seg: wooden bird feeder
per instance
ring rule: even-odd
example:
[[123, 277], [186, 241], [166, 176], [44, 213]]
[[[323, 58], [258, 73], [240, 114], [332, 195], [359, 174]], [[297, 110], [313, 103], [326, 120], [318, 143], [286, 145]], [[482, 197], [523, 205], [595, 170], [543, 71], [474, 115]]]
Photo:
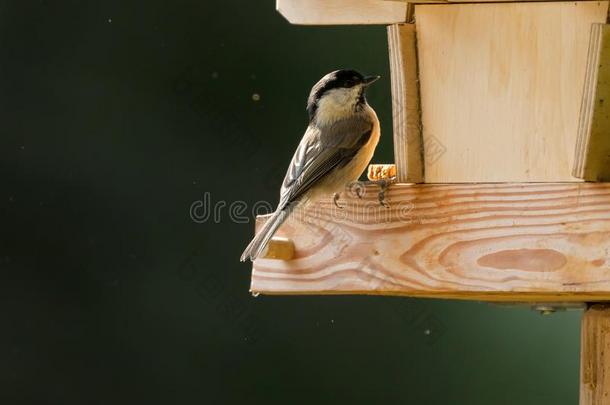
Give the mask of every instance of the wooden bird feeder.
[[270, 249], [272, 257], [255, 260], [250, 291], [259, 294], [368, 294], [541, 303], [596, 303], [585, 312], [582, 325], [581, 378], [581, 404], [610, 404], [610, 334], [610, 309], [598, 302], [610, 301], [610, 181], [610, 134], [610, 30], [607, 1], [514, 2], [456, 1], [316, 0], [277, 0], [277, 9], [290, 23], [308, 25], [351, 24], [387, 24], [392, 88], [395, 167], [372, 167], [370, 175], [385, 177], [396, 171], [397, 182], [385, 193], [389, 208], [378, 205], [376, 185], [365, 186], [363, 198], [348, 197], [341, 211], [328, 198], [282, 225]]

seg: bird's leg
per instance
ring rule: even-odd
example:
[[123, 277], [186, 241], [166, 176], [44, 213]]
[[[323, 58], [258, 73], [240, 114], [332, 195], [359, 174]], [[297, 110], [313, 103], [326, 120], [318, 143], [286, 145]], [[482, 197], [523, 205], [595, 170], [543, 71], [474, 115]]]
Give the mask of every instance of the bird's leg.
[[378, 186], [379, 184], [380, 190], [378, 194], [378, 198], [380, 205], [386, 207], [384, 208], [389, 208], [389, 203], [388, 205], [385, 201], [385, 193], [388, 187], [389, 187], [389, 183], [386, 179], [382, 179], [377, 181]]
[[364, 188], [361, 186], [360, 186], [356, 188], [356, 194], [359, 199], [362, 199], [364, 195]]
[[339, 206], [338, 201], [340, 197], [340, 193], [335, 192], [333, 195], [333, 202], [336, 207], [340, 209], [343, 209], [344, 207]]
[[390, 207], [388, 203], [385, 200], [385, 193], [389, 187], [391, 183], [395, 181], [395, 177], [392, 177], [392, 178], [369, 181], [369, 184], [375, 184], [379, 186], [380, 190], [378, 194], [378, 198], [380, 205], [386, 208]]
[[362, 199], [365, 193], [365, 187], [362, 181], [355, 181], [348, 184], [348, 189], [351, 196], [355, 195], [358, 199]]

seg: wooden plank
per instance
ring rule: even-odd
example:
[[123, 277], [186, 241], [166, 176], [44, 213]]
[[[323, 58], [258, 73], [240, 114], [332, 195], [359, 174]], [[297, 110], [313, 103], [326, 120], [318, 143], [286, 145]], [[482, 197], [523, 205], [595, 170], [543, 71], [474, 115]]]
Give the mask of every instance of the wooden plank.
[[396, 2], [396, 1], [414, 5], [417, 4], [444, 4], [449, 3], [452, 1], [450, 0], [419, 0], [415, 1], [403, 0], [383, 0], [385, 1], [389, 1]]
[[360, 24], [364, 25], [377, 24], [389, 24], [405, 22], [407, 13], [407, 3], [379, 0], [276, 0], [276, 10], [292, 24], [303, 25], [325, 25]]
[[[523, 2], [529, 3], [530, 2], [544, 2], [549, 0], [448, 0], [449, 3], [495, 3], [493, 2], [502, 3], [508, 3], [512, 2], [516, 3]], [[562, 0], [565, 2], [579, 2], [586, 1], [588, 0]]]
[[587, 309], [582, 317], [581, 338], [580, 405], [606, 405], [610, 404], [610, 306], [606, 305], [596, 304]]
[[610, 25], [602, 24], [592, 24], [591, 33], [585, 80], [581, 106], [573, 176], [589, 181], [610, 181]]
[[391, 208], [379, 207], [376, 186], [366, 186], [363, 199], [348, 198], [339, 202], [345, 209], [337, 209], [330, 199], [321, 201], [305, 211], [300, 211], [280, 228], [278, 235], [292, 240], [295, 246], [295, 258], [289, 261], [257, 259], [252, 267], [251, 292], [266, 294], [359, 294], [398, 295], [495, 301], [593, 301], [610, 299], [610, 183], [585, 183], [500, 184], [418, 185], [395, 184], [385, 194]]
[[605, 22], [609, 2], [558, 2], [428, 5], [415, 5], [426, 182], [440, 183], [467, 182], [526, 182], [581, 181], [571, 175], [576, 141], [580, 103], [584, 83], [590, 28], [591, 24]]
[[[416, 5], [416, 4], [445, 3], [492, 3], [515, 2], [536, 2], [549, 1], [547, 0], [445, 0], [447, 1], [441, 0], [416, 0], [412, 1], [408, 0], [384, 0], [387, 1], [400, 1], [405, 2]], [[587, 0], [562, 0], [565, 1], [589, 1]]]
[[423, 145], [421, 131], [419, 88], [417, 57], [416, 32], [415, 24], [397, 24], [388, 26], [388, 38], [390, 63], [393, 119], [393, 132], [395, 159], [397, 167], [397, 178], [399, 182], [411, 182], [418, 183], [424, 181]]

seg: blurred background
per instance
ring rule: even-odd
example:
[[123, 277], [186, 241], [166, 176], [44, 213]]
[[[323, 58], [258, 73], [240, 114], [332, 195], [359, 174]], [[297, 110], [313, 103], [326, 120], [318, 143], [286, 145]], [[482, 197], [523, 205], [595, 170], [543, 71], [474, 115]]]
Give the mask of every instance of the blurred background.
[[[324, 73], [346, 66], [384, 78], [369, 90], [369, 99], [382, 121], [382, 138], [374, 162], [393, 162], [389, 68], [385, 27], [291, 27], [274, 9], [274, 1], [184, 1], [180, 0], [24, 1], [0, 1], [0, 214], [1, 218], [0, 269], [0, 404], [230, 404], [234, 403], [493, 404], [575, 404], [578, 397], [579, 311], [543, 316], [526, 308], [497, 307], [489, 304], [385, 297], [252, 297], [248, 292], [251, 265], [237, 260], [254, 232], [250, 209], [258, 200], [274, 204], [285, 169], [307, 123], [305, 102], [310, 88]], [[193, 222], [188, 211], [193, 203], [205, 200], [222, 209], [205, 221]], [[249, 222], [231, 221], [227, 207], [234, 201], [247, 202]]]

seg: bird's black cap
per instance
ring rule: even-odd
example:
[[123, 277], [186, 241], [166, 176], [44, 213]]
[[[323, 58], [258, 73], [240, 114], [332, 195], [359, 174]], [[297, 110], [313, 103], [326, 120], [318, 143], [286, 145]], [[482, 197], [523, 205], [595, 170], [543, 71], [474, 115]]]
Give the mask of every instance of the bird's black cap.
[[330, 90], [338, 88], [348, 88], [362, 84], [366, 86], [379, 79], [379, 76], [372, 76], [366, 77], [357, 71], [352, 69], [340, 69], [327, 74], [316, 83], [311, 90], [308, 100], [307, 109], [311, 118], [315, 115], [315, 111], [317, 107], [317, 102], [324, 94]]

